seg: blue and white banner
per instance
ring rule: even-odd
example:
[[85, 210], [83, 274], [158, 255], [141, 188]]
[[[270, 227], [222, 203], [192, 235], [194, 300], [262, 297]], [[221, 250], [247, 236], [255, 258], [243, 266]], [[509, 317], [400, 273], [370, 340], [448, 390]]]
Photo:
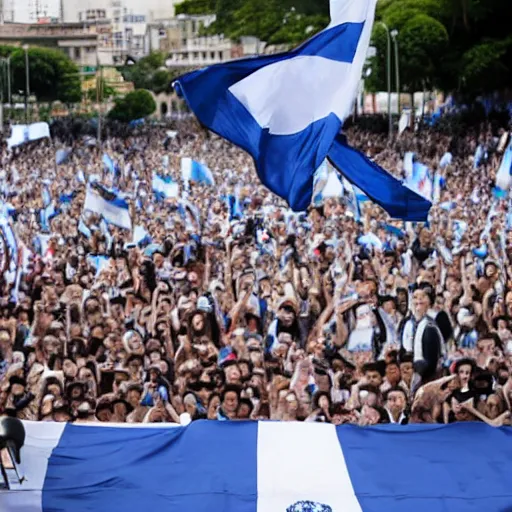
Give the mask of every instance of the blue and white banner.
[[50, 131], [48, 123], [44, 122], [41, 122], [28, 125], [13, 125], [11, 128], [11, 137], [7, 141], [9, 150], [13, 147], [21, 145], [25, 143], [45, 138], [50, 138]]
[[186, 182], [190, 182], [203, 183], [211, 186], [215, 185], [215, 181], [213, 175], [211, 171], [206, 165], [187, 157], [181, 159], [181, 167], [182, 179]]
[[330, 0], [331, 22], [328, 27], [291, 52], [238, 60], [186, 74], [175, 82], [176, 91], [183, 96], [200, 122], [214, 132], [242, 148], [253, 156], [260, 180], [273, 192], [286, 200], [294, 211], [306, 211], [313, 198], [314, 174], [326, 157], [348, 179], [391, 214], [409, 220], [425, 220], [431, 205], [351, 147], [338, 135], [346, 118], [351, 113], [358, 89], [371, 36], [377, 0]]
[[153, 172], [152, 184], [152, 188], [154, 193], [159, 196], [163, 196], [165, 198], [177, 198], [179, 195], [179, 187], [178, 183], [174, 182], [170, 177], [166, 176], [161, 176]]
[[0, 491], [0, 510], [7, 512], [139, 512], [143, 510], [193, 512], [410, 512], [504, 512], [511, 509], [510, 473], [512, 469], [512, 443], [507, 428], [493, 428], [480, 423], [458, 423], [450, 425], [429, 425], [358, 427], [302, 422], [223, 422], [197, 421], [186, 427], [157, 424], [112, 426], [25, 422], [26, 440], [21, 452], [23, 482], [13, 484], [10, 491]]
[[126, 229], [131, 230], [132, 226], [131, 218], [128, 203], [122, 198], [115, 193], [103, 187], [97, 183], [90, 183], [87, 188], [86, 196], [84, 204], [84, 211], [90, 211], [102, 216], [108, 222], [116, 226]]

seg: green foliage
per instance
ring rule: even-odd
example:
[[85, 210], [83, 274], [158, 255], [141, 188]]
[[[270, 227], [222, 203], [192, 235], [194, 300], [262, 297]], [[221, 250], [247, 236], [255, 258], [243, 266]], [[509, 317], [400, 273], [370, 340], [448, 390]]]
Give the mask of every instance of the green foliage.
[[177, 5], [176, 3], [175, 10], [176, 14], [185, 14], [190, 15], [209, 14], [215, 12], [216, 2], [215, 0], [185, 0]]
[[286, 23], [283, 23], [279, 29], [266, 41], [271, 44], [288, 44], [293, 46], [297, 45], [326, 27], [329, 21], [328, 17], [320, 15], [311, 15], [307, 16], [295, 13], [289, 14], [285, 17]]
[[151, 54], [143, 58], [133, 65], [124, 67], [121, 72], [125, 80], [133, 82], [136, 89], [146, 89], [154, 92], [158, 94], [162, 92], [169, 92], [171, 88], [170, 84], [175, 75], [165, 67], [165, 54], [161, 52], [152, 52]]
[[117, 91], [112, 87], [108, 85], [104, 78], [99, 78], [97, 84], [96, 88], [90, 89], [87, 93], [88, 99], [95, 102], [98, 98], [100, 102], [104, 102], [107, 99], [112, 98], [117, 96]]
[[144, 118], [154, 113], [157, 107], [152, 95], [147, 90], [139, 89], [127, 94], [124, 98], [116, 100], [114, 108], [109, 112], [108, 117], [111, 119], [128, 123], [128, 122]]
[[[64, 53], [58, 50], [37, 47], [33, 47], [28, 49], [29, 64], [30, 92], [35, 95], [40, 102], [60, 100], [65, 103], [73, 103], [81, 101], [81, 82], [78, 68]], [[26, 80], [26, 72], [25, 51], [20, 47], [0, 47], [0, 56], [11, 56], [12, 87], [13, 93], [22, 91], [24, 95]]]
[[464, 54], [462, 60], [464, 83], [464, 88], [477, 91], [490, 91], [498, 89], [510, 78], [510, 68], [507, 64], [512, 54], [512, 38], [495, 41], [491, 40], [483, 42], [473, 47]]
[[[371, 43], [377, 48], [377, 55], [370, 63], [372, 74], [367, 84], [372, 90], [386, 90], [387, 39], [385, 29], [377, 22], [382, 21], [392, 30], [398, 30], [399, 62], [402, 91], [420, 90], [427, 87], [460, 92], [468, 97], [508, 87], [512, 77], [512, 50], [509, 36], [512, 11], [512, 2], [505, 0], [381, 0], [378, 5], [377, 18]], [[395, 77], [395, 59], [393, 54], [392, 61], [392, 76]]]

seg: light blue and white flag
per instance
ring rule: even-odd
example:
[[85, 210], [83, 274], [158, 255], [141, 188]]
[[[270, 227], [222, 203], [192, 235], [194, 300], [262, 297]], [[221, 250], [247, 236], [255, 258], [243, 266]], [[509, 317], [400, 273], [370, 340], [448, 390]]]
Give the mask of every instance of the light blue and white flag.
[[110, 156], [106, 153], [103, 155], [102, 162], [106, 170], [107, 170], [112, 174], [116, 175], [116, 167], [114, 162]]
[[21, 145], [25, 143], [45, 138], [50, 138], [50, 131], [48, 123], [44, 122], [40, 122], [36, 123], [33, 123], [29, 125], [12, 125], [11, 130], [11, 137], [7, 141], [9, 150], [13, 147]]
[[344, 196], [347, 203], [347, 211], [352, 213], [353, 216], [356, 221], [359, 221], [361, 217], [361, 213], [360, 202], [358, 198], [358, 192], [354, 186], [347, 180], [343, 177], [342, 183], [344, 190]]
[[413, 165], [413, 170], [412, 175], [407, 178], [406, 182], [406, 186], [429, 201], [432, 201], [433, 189], [433, 184], [428, 167], [421, 163], [416, 161]]
[[215, 185], [215, 181], [213, 175], [211, 171], [206, 165], [196, 161], [188, 157], [181, 158], [181, 167], [182, 179], [186, 182], [190, 182], [203, 183], [211, 186]]
[[82, 217], [80, 217], [80, 220], [77, 228], [78, 232], [85, 236], [87, 239], [91, 239], [92, 233], [90, 229], [85, 223]]
[[406, 152], [404, 156], [403, 165], [403, 170], [404, 168], [406, 178], [408, 178], [413, 175], [414, 165], [414, 158], [415, 154], [412, 152]]
[[9, 263], [5, 277], [8, 282], [14, 282], [19, 263], [18, 250], [18, 244], [16, 236], [13, 229], [12, 224], [8, 217], [0, 214], [0, 229], [6, 242], [7, 248], [8, 249]]
[[54, 218], [61, 213], [59, 209], [54, 207], [56, 206], [53, 201], [40, 211], [40, 220], [41, 230], [44, 232], [50, 232], [50, 221]]
[[48, 187], [44, 186], [42, 189], [42, 195], [43, 207], [45, 207], [45, 208], [50, 204], [51, 200], [51, 195], [49, 190]]
[[175, 84], [175, 88], [184, 98], [201, 123], [216, 133], [247, 151], [254, 158], [258, 174], [262, 182], [273, 192], [286, 200], [294, 211], [305, 211], [312, 201], [315, 172], [327, 157], [340, 172], [392, 215], [409, 220], [425, 220], [431, 205], [363, 155], [349, 146], [345, 138], [339, 134], [345, 120], [351, 113], [358, 90], [371, 36], [377, 0], [330, 0], [331, 24], [297, 48], [289, 52], [227, 62], [184, 75]]
[[481, 165], [482, 161], [486, 156], [486, 152], [484, 146], [481, 144], [479, 144], [476, 149], [474, 157], [474, 169], [476, 169]]
[[109, 190], [97, 183], [88, 184], [84, 207], [84, 211], [90, 211], [102, 216], [108, 222], [119, 227], [130, 230], [132, 229], [132, 225], [128, 203], [113, 191]]
[[89, 254], [87, 257], [87, 262], [93, 266], [96, 270], [96, 278], [104, 270], [108, 268], [109, 264], [110, 258], [104, 255], [93, 255]]
[[[143, 510], [193, 512], [473, 512], [506, 512], [511, 507], [510, 475], [512, 468], [512, 441], [507, 428], [494, 428], [481, 423], [457, 423], [450, 425], [381, 425], [372, 427], [342, 426], [312, 422], [228, 422], [196, 421], [185, 427], [161, 424], [115, 426], [98, 424], [80, 425], [45, 422], [25, 422], [26, 440], [21, 452], [20, 472], [25, 478], [20, 485], [14, 477], [10, 491], [0, 491], [0, 510], [7, 512], [139, 512]], [[391, 470], [400, 467], [400, 478]]]
[[152, 188], [154, 193], [159, 196], [163, 196], [165, 198], [177, 198], [179, 195], [179, 187], [178, 183], [174, 182], [170, 177], [166, 176], [161, 176], [153, 172], [152, 184]]
[[57, 150], [56, 155], [56, 164], [59, 165], [66, 163], [66, 162], [71, 154], [72, 153], [72, 149], [68, 148], [63, 148], [65, 149], [61, 149]]
[[453, 158], [453, 157], [452, 153], [448, 152], [446, 152], [441, 159], [439, 165], [440, 168], [443, 169], [452, 164]]
[[147, 230], [142, 225], [138, 225], [134, 227], [133, 238], [133, 242], [137, 245], [150, 244], [152, 240]]
[[496, 186], [503, 191], [507, 191], [510, 187], [511, 182], [512, 166], [512, 140], [503, 155], [501, 163], [496, 175]]

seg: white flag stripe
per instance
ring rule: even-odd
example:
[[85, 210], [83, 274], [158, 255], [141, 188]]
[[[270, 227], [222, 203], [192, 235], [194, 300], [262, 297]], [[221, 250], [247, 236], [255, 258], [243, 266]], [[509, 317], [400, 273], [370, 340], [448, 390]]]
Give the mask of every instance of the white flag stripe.
[[257, 467], [258, 483], [258, 512], [284, 512], [296, 502], [306, 500], [328, 505], [334, 512], [363, 512], [355, 495], [343, 454], [336, 432], [335, 425], [314, 423], [260, 422], [258, 429]]
[[331, 23], [328, 28], [345, 23], [361, 23], [368, 19], [368, 8], [367, 3], [360, 0], [353, 0], [349, 1], [345, 0], [330, 0], [330, 11]]
[[17, 512], [42, 512], [42, 490], [47, 470], [48, 463], [51, 453], [58, 443], [66, 424], [49, 422], [28, 422], [23, 422], [26, 435], [25, 443], [21, 450], [21, 465], [19, 469], [20, 476], [26, 477], [22, 485], [12, 485], [11, 491], [0, 491], [0, 511]]
[[[336, 18], [326, 30], [345, 22], [365, 22], [355, 55], [352, 63], [340, 62], [319, 56], [300, 55], [265, 66], [230, 87], [230, 92], [245, 106], [261, 128], [268, 129], [273, 135], [288, 135], [301, 132], [314, 122], [321, 120], [333, 113], [343, 120], [350, 114], [361, 77], [361, 72], [366, 56], [370, 40], [376, 1], [363, 2], [359, 0], [343, 1], [345, 2], [333, 2], [332, 8]], [[344, 77], [337, 80], [332, 77]]]

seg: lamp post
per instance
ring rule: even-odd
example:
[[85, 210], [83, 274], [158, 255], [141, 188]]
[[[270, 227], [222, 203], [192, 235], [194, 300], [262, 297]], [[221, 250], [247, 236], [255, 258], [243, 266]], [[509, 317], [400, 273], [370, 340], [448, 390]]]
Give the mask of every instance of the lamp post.
[[401, 91], [400, 84], [400, 78], [399, 55], [399, 47], [397, 38], [399, 33], [398, 30], [395, 29], [391, 31], [391, 36], [394, 44], [395, 62], [396, 84], [398, 99], [398, 113], [400, 117], [401, 111], [401, 100], [400, 95]]
[[22, 49], [25, 51], [25, 73], [26, 77], [25, 98], [25, 118], [26, 124], [28, 124], [29, 116], [28, 106], [30, 93], [30, 84], [29, 61], [29, 54], [28, 56], [29, 45], [25, 44]]
[[0, 96], [1, 100], [0, 111], [0, 132], [4, 133], [3, 132], [4, 118], [4, 103], [5, 99], [4, 92], [7, 85], [7, 100], [10, 107], [11, 97], [11, 88], [10, 65], [10, 57], [6, 58], [0, 58], [0, 64], [2, 65], [1, 86], [1, 91]]
[[389, 131], [389, 137], [392, 137], [393, 128], [391, 106], [391, 36], [389, 28], [384, 22], [380, 22], [386, 31], [387, 37], [387, 77], [388, 99], [388, 109]]
[[10, 56], [6, 58], [7, 64], [7, 91], [9, 108], [9, 112], [11, 112], [12, 108], [12, 102], [11, 81], [11, 69], [10, 64], [11, 58]]

